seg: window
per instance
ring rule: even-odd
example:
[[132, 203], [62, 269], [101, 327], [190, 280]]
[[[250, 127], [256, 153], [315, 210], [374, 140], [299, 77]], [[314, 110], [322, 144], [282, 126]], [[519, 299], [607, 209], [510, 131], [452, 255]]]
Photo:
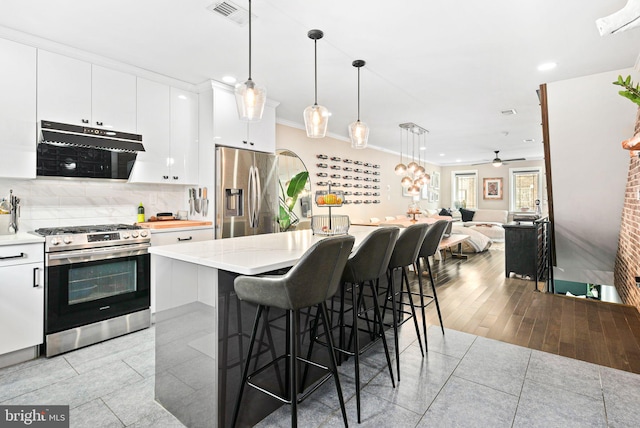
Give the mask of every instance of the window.
[[478, 187], [477, 171], [452, 171], [452, 199], [453, 205], [456, 209], [461, 207], [469, 209], [477, 209], [478, 205]]
[[511, 183], [510, 192], [510, 211], [520, 211], [525, 208], [533, 210], [536, 208], [535, 201], [541, 199], [542, 191], [542, 173], [540, 168], [526, 168], [520, 169], [510, 168]]

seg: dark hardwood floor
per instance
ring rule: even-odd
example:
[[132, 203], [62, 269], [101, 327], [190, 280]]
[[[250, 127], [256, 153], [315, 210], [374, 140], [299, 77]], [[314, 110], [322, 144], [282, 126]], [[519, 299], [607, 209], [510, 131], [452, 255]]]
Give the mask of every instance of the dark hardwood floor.
[[[433, 263], [438, 295], [445, 327], [522, 346], [640, 374], [640, 314], [635, 307], [550, 294], [534, 290], [534, 282], [516, 278], [506, 278], [504, 274], [504, 252], [502, 244], [496, 244], [484, 253], [471, 253], [467, 260], [447, 258], [443, 261]], [[438, 320], [434, 305], [430, 305], [427, 316], [430, 324], [437, 324]], [[415, 282], [416, 277], [410, 274]]]

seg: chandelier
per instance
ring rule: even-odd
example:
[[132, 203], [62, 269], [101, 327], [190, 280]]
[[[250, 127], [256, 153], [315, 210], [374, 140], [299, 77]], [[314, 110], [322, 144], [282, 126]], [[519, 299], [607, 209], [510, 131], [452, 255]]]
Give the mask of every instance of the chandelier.
[[[430, 179], [430, 175], [426, 173], [425, 169], [422, 165], [422, 161], [420, 152], [426, 148], [424, 144], [428, 130], [413, 123], [403, 123], [399, 125], [401, 132], [400, 163], [395, 166], [395, 171], [396, 175], [402, 176], [401, 185], [405, 188], [409, 194], [414, 196], [419, 195], [424, 185], [428, 184]], [[403, 162], [402, 153], [403, 140], [406, 141], [407, 150], [406, 157], [408, 162], [405, 166]], [[418, 156], [416, 159], [416, 144], [418, 147]], [[411, 150], [411, 157], [408, 155]]]

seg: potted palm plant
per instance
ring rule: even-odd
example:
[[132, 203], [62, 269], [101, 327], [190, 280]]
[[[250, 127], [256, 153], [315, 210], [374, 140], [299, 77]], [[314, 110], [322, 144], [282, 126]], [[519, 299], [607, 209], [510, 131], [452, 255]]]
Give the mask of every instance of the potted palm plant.
[[302, 171], [291, 178], [286, 186], [287, 187], [286, 192], [281, 181], [279, 183], [281, 191], [279, 209], [279, 223], [281, 231], [286, 231], [299, 222], [299, 218], [293, 211], [299, 196], [305, 189], [308, 180], [309, 174], [307, 171]]

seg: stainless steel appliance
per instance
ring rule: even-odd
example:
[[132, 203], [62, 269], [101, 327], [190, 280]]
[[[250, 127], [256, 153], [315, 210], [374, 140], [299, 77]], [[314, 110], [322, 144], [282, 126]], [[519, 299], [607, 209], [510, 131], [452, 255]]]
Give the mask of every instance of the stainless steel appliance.
[[220, 147], [216, 148], [216, 193], [215, 214], [216, 238], [223, 238], [279, 232], [278, 223], [278, 185], [277, 164], [275, 155], [247, 150]]
[[37, 229], [35, 233], [45, 237], [45, 353], [47, 357], [55, 355], [145, 328], [150, 327], [150, 256], [147, 251], [150, 244], [149, 232], [137, 226], [122, 224]]
[[128, 179], [139, 151], [144, 151], [141, 135], [121, 132], [105, 129], [80, 126], [47, 121], [41, 121], [41, 140], [37, 146], [37, 176], [121, 179]]

